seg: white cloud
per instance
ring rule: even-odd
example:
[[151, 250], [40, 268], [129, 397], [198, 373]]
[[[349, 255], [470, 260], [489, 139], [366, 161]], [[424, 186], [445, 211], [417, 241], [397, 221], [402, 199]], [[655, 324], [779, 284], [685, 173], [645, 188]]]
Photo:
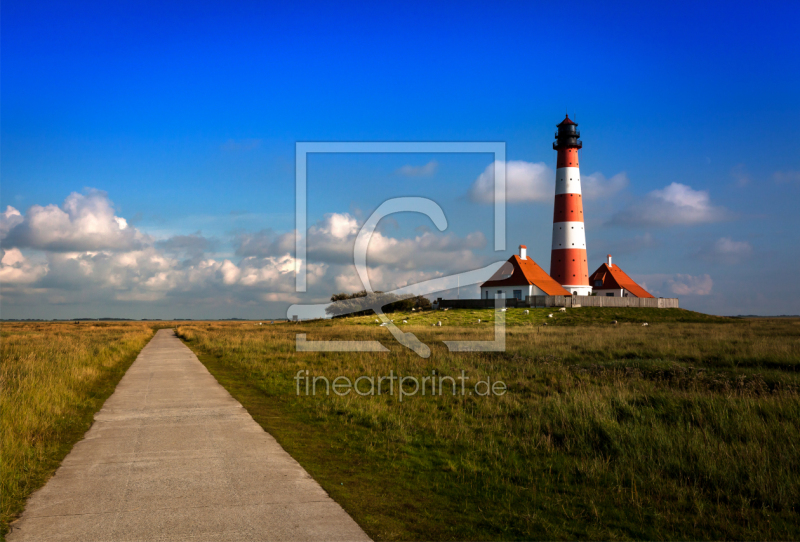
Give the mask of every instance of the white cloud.
[[[368, 267], [368, 273], [372, 289], [380, 291], [390, 291], [394, 289], [423, 282], [438, 277], [445, 276], [443, 272], [435, 271], [404, 270], [386, 266]], [[340, 274], [336, 276], [335, 283], [337, 292], [351, 293], [361, 291], [364, 287], [354, 268], [342, 269]]]
[[223, 282], [226, 284], [235, 284], [239, 279], [241, 272], [239, 268], [229, 260], [226, 259], [222, 264], [220, 270], [223, 277]]
[[635, 274], [631, 276], [635, 281], [652, 294], [656, 296], [664, 297], [692, 295], [703, 296], [710, 294], [713, 286], [713, 281], [708, 274], [699, 275], [695, 276], [687, 274], [651, 274], [647, 275]]
[[611, 223], [629, 225], [663, 226], [688, 225], [716, 222], [731, 218], [731, 213], [722, 207], [712, 205], [708, 191], [695, 190], [685, 184], [673, 183], [663, 189], [655, 190], [648, 194], [644, 200], [631, 205], [624, 210], [618, 213], [611, 219]]
[[738, 164], [731, 169], [731, 175], [734, 179], [737, 186], [742, 187], [747, 186], [752, 180], [751, 176], [744, 165], [745, 164]]
[[669, 280], [668, 284], [672, 292], [677, 295], [710, 295], [713, 286], [713, 282], [710, 276], [707, 274], [696, 276], [681, 274], [676, 274], [674, 278]]
[[19, 224], [23, 222], [24, 218], [20, 212], [20, 211], [9, 205], [4, 212], [0, 214], [0, 240], [4, 239], [7, 235], [9, 231]]
[[600, 238], [599, 247], [603, 253], [609, 253], [613, 255], [619, 255], [630, 254], [659, 246], [660, 242], [648, 231], [641, 235], [636, 235], [631, 238], [626, 238], [608, 241]]
[[413, 177], [432, 176], [438, 170], [438, 163], [434, 160], [433, 160], [422, 166], [405, 165], [398, 169], [397, 173], [404, 176]]
[[753, 249], [750, 243], [746, 241], [735, 241], [728, 237], [724, 237], [719, 239], [708, 249], [701, 251], [698, 255], [707, 260], [712, 261], [718, 261], [730, 264], [737, 263], [748, 257], [752, 254]]
[[[402, 239], [389, 236], [380, 231], [374, 231], [368, 249], [368, 262], [371, 266], [388, 265], [406, 269], [419, 268], [455, 269], [462, 270], [471, 266], [475, 261], [473, 250], [484, 248], [487, 242], [482, 232], [473, 232], [463, 237], [426, 231], [412, 238]], [[333, 213], [326, 216], [316, 224], [310, 227], [307, 238], [307, 252], [309, 260], [326, 264], [353, 265], [353, 250], [360, 224], [356, 218], [346, 213]], [[287, 253], [294, 250], [294, 232], [276, 236], [264, 231], [253, 234], [240, 234], [237, 238], [237, 254], [245, 256], [267, 256]]]
[[773, 177], [776, 183], [780, 184], [795, 183], [800, 183], [800, 171], [778, 171], [773, 174]]
[[22, 253], [18, 248], [11, 248], [10, 249], [0, 250], [2, 253], [2, 258], [0, 258], [0, 284], [6, 285], [13, 284], [27, 284], [34, 283], [47, 274], [48, 269], [46, 264], [38, 264], [30, 262]]
[[628, 186], [629, 180], [626, 172], [619, 173], [608, 179], [600, 172], [582, 176], [581, 181], [582, 194], [585, 199], [591, 200], [604, 199], [610, 197]]
[[[501, 167], [505, 164], [506, 172], [506, 203], [543, 202], [552, 201], [555, 193], [554, 185], [555, 181], [555, 173], [542, 162], [532, 163], [521, 161], [499, 162]], [[494, 203], [494, 173], [495, 163], [491, 163], [473, 183], [469, 192], [469, 196], [472, 201], [489, 204]]]
[[[203, 303], [230, 307], [231, 312], [246, 305], [255, 307], [262, 303], [319, 302], [338, 290], [358, 290], [362, 288], [353, 265], [353, 246], [361, 224], [357, 218], [347, 213], [331, 213], [309, 228], [307, 274], [309, 295], [298, 295], [295, 291], [294, 231], [277, 235], [267, 230], [251, 234], [241, 233], [235, 238], [236, 256], [216, 257], [212, 251], [215, 244], [198, 232], [157, 241], [130, 225], [126, 219], [115, 214], [113, 205], [103, 192], [91, 191], [85, 194], [71, 194], [62, 205], [32, 206], [25, 215], [10, 206], [0, 217], [0, 226], [7, 235], [3, 241], [4, 250], [0, 259], [0, 280], [5, 306], [58, 305], [81, 307], [90, 302], [103, 307], [111, 303], [159, 303], [163, 306], [193, 307]], [[450, 272], [471, 269], [478, 265], [472, 251], [487, 245], [483, 234], [475, 232], [464, 237], [427, 231], [406, 240], [375, 231], [369, 249], [369, 272], [375, 288], [390, 289]]]
[[[121, 217], [115, 216], [113, 204], [104, 192], [91, 190], [85, 194], [73, 193], [68, 196], [61, 207], [52, 204], [44, 207], [37, 205], [32, 206], [21, 219], [18, 210], [9, 207], [3, 215], [3, 245], [21, 248], [27, 247], [51, 251], [122, 250], [129, 250], [142, 247], [150, 241], [135, 228], [128, 226], [127, 221]], [[8, 223], [14, 226], [5, 230]]]
[[358, 220], [347, 213], [342, 214], [332, 213], [325, 216], [323, 220], [309, 229], [309, 236], [319, 234], [326, 236], [330, 236], [336, 239], [345, 239], [358, 233]]
[[260, 297], [265, 301], [270, 302], [293, 303], [299, 303], [301, 300], [301, 298], [294, 294], [272, 292], [270, 293], [264, 294]]
[[[544, 162], [534, 163], [522, 161], [509, 161], [505, 163], [506, 169], [506, 202], [511, 203], [540, 202], [551, 202], [555, 194], [555, 173]], [[622, 172], [608, 179], [600, 172], [582, 177], [581, 181], [583, 194], [586, 199], [594, 200], [607, 198], [626, 188], [629, 183], [627, 173]], [[489, 204], [494, 203], [494, 173], [495, 163], [491, 163], [473, 183], [469, 192], [469, 196], [472, 201]], [[504, 163], [500, 162], [501, 168]]]

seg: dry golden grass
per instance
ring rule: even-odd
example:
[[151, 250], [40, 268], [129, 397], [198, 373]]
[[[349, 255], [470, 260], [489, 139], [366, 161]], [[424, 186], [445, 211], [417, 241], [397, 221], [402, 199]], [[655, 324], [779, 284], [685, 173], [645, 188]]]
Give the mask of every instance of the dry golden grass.
[[72, 446], [91, 425], [93, 413], [99, 409], [137, 354], [154, 333], [150, 326], [143, 323], [71, 323], [3, 323], [1, 328], [0, 365], [2, 458], [0, 473], [2, 480], [2, 518], [0, 533], [4, 536], [10, 522], [22, 509], [26, 497], [46, 481]]

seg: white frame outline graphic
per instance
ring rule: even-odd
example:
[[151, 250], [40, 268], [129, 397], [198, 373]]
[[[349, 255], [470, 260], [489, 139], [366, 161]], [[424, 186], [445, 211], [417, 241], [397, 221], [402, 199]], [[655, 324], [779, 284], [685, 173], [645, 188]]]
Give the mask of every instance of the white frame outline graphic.
[[457, 153], [470, 154], [479, 153], [494, 154], [494, 251], [505, 251], [506, 239], [505, 225], [506, 221], [505, 202], [506, 175], [505, 166], [505, 142], [296, 142], [296, 218], [295, 223], [296, 241], [295, 260], [296, 282], [296, 292], [306, 292], [307, 288], [306, 264], [307, 254], [307, 157], [309, 153], [445, 153]]
[[[296, 142], [296, 252], [295, 256], [296, 292], [306, 292], [307, 222], [307, 154], [315, 153], [484, 153], [493, 155], [494, 173], [494, 245], [495, 251], [505, 250], [505, 195], [506, 179], [504, 142]], [[443, 341], [451, 352], [486, 351], [505, 351], [505, 300], [495, 295], [494, 341]], [[378, 341], [307, 341], [306, 334], [296, 334], [296, 351], [308, 352], [355, 351], [388, 352], [386, 348]], [[400, 343], [408, 347], [424, 358], [428, 358], [432, 352], [411, 333], [402, 333], [377, 307], [375, 312]], [[366, 288], [371, 291], [366, 274], [366, 248], [365, 244], [362, 281], [367, 280]], [[423, 198], [396, 198], [393, 202], [418, 199]], [[441, 209], [431, 200], [423, 200], [435, 206], [441, 214]], [[424, 282], [432, 283], [441, 282], [445, 277]], [[443, 213], [441, 219], [444, 223], [440, 230], [447, 226]], [[465, 277], [476, 272], [467, 272]], [[371, 229], [367, 234], [367, 244]], [[391, 203], [387, 201], [381, 207]], [[290, 310], [298, 306], [293, 305]]]

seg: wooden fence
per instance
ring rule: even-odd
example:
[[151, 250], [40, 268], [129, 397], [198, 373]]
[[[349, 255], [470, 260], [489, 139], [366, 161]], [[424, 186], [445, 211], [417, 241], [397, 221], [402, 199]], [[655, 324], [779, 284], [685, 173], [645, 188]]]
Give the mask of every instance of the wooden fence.
[[527, 306], [534, 307], [620, 307], [655, 308], [679, 308], [679, 303], [678, 298], [648, 298], [626, 297], [588, 296], [531, 296], [527, 298]]

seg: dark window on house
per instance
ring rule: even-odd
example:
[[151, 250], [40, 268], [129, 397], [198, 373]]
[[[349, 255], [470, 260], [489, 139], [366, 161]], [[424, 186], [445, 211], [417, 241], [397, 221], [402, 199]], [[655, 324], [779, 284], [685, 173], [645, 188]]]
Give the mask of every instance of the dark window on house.
[[513, 297], [518, 300], [521, 300], [522, 298], [522, 291], [520, 290], [514, 290], [513, 293]]
[[595, 283], [595, 287], [598, 288], [602, 287], [603, 283], [603, 281], [601, 280], [596, 280]]
[[613, 297], [614, 294], [612, 293], [606, 293], [606, 296], [609, 297]]

